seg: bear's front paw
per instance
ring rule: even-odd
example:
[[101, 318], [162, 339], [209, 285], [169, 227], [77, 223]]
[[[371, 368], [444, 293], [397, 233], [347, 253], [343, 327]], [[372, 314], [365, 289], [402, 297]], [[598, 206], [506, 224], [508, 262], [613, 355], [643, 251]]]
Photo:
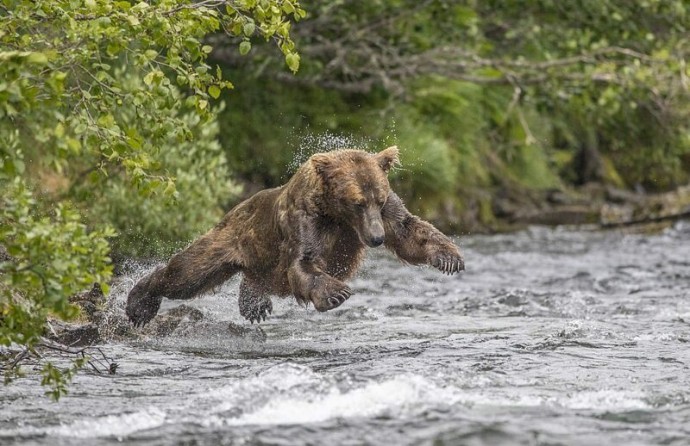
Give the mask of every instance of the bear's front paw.
[[257, 322], [265, 321], [269, 314], [271, 314], [273, 309], [271, 299], [265, 296], [253, 296], [241, 296], [239, 303], [240, 313], [244, 318], [252, 323]]
[[151, 296], [147, 294], [139, 294], [136, 287], [129, 293], [126, 309], [126, 314], [135, 327], [139, 327], [143, 326], [153, 319], [160, 307], [162, 300], [162, 296]]
[[310, 294], [314, 306], [319, 312], [323, 312], [331, 310], [341, 305], [352, 295], [352, 290], [342, 282], [327, 276], [321, 276], [316, 278], [314, 288]]
[[455, 252], [448, 252], [436, 253], [429, 263], [436, 268], [445, 274], [451, 275], [464, 270], [464, 261], [462, 255], [455, 248]]

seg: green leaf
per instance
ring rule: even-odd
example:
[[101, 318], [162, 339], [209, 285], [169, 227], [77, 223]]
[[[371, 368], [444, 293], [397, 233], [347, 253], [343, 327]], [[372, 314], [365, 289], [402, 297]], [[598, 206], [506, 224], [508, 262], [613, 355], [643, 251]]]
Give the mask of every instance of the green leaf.
[[241, 55], [246, 55], [251, 49], [251, 43], [248, 41], [242, 41], [239, 46], [239, 50]]
[[74, 131], [74, 133], [77, 134], [81, 134], [85, 132], [87, 128], [86, 124], [82, 122], [80, 122], [75, 126]]
[[57, 138], [61, 138], [63, 137], [65, 132], [64, 126], [61, 122], [57, 124], [54, 131], [55, 135]]
[[217, 86], [215, 85], [213, 85], [209, 87], [208, 90], [209, 95], [215, 99], [218, 99], [221, 93], [221, 89]]
[[[128, 137], [127, 140], [127, 144], [132, 148], [136, 150], [140, 150], [142, 147], [141, 140], [140, 142], [139, 138], [133, 137]], [[113, 152], [114, 155], [117, 156], [117, 152]]]
[[289, 0], [285, 0], [283, 3], [282, 7], [283, 11], [287, 14], [291, 14], [295, 12], [295, 9], [293, 5]]
[[77, 139], [73, 138], [69, 138], [68, 137], [67, 142], [68, 147], [72, 153], [77, 154], [81, 151], [82, 145], [81, 147], [81, 142]]
[[172, 196], [176, 191], [176, 187], [174, 181], [170, 180], [169, 180], [166, 187], [163, 192], [165, 195]]
[[300, 58], [299, 54], [295, 53], [288, 53], [286, 56], [286, 62], [288, 66], [293, 73], [295, 73], [298, 71], [300, 63]]
[[255, 28], [256, 28], [254, 23], [252, 22], [247, 22], [243, 27], [243, 29], [244, 35], [249, 37], [250, 36], [254, 34]]
[[144, 78], [143, 80], [146, 85], [149, 86], [152, 84], [155, 75], [153, 71], [152, 70], [151, 72], [147, 73]]
[[40, 64], [44, 64], [48, 63], [48, 58], [46, 54], [41, 52], [32, 52], [26, 58], [27, 62], [31, 63]]
[[164, 75], [162, 71], [156, 69], [151, 71], [145, 75], [144, 79], [144, 83], [148, 86], [155, 84], [155, 85], [159, 85], [161, 81], [164, 77]]

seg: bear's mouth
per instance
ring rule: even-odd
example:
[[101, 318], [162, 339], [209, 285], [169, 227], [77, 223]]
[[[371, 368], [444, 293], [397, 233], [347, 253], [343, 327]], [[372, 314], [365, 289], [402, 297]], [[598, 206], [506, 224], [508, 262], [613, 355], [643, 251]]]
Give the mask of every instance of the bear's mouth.
[[372, 248], [376, 248], [382, 246], [385, 240], [383, 235], [377, 236], [371, 235], [365, 236], [359, 231], [357, 231], [358, 238], [362, 244], [368, 247]]

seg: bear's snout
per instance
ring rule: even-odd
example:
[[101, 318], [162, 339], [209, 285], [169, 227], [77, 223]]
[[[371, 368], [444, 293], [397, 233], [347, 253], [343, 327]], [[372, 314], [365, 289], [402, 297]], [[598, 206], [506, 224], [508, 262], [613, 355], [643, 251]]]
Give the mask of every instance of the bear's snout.
[[384, 236], [375, 236], [370, 239], [370, 246], [373, 247], [377, 247], [383, 244], [385, 239]]
[[365, 244], [370, 247], [377, 247], [383, 244], [385, 240], [385, 233], [382, 221], [380, 215], [376, 215], [371, 218], [367, 219], [365, 228], [362, 235], [360, 237]]

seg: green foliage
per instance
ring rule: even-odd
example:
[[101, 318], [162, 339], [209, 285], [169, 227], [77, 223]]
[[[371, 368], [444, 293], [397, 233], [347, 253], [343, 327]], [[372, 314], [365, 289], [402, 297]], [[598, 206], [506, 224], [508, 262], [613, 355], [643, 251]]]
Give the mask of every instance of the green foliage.
[[[465, 197], [474, 189], [549, 189], [595, 181], [631, 188], [641, 186], [650, 191], [667, 189], [690, 180], [690, 98], [688, 60], [690, 53], [690, 5], [685, 1], [576, 0], [571, 2], [544, 0], [509, 2], [379, 0], [368, 2], [335, 2], [322, 0], [311, 3], [309, 17], [293, 34], [302, 52], [300, 76], [288, 77], [279, 72], [262, 45], [253, 46], [252, 57], [261, 60], [261, 71], [245, 66], [235, 57], [227, 61], [234, 67], [239, 64], [255, 86], [233, 95], [241, 111], [252, 115], [244, 138], [234, 139], [235, 127], [220, 134], [233, 162], [248, 180], [274, 186], [284, 180], [284, 169], [305, 125], [312, 132], [327, 131], [370, 142], [371, 149], [393, 141], [401, 147], [404, 165], [393, 177], [408, 202], [438, 207], [438, 194], [455, 195], [459, 209], [475, 197]], [[229, 110], [235, 123], [240, 112]], [[253, 160], [240, 167], [250, 152]]]
[[[166, 149], [158, 157], [161, 172], [171, 177], [162, 193], [157, 187], [139, 189], [139, 193], [133, 193], [127, 178], [120, 176], [109, 176], [107, 188], [93, 190], [93, 185], [88, 181], [72, 187], [70, 195], [87, 204], [82, 211], [90, 221], [114, 227], [118, 234], [113, 243], [113, 250], [118, 259], [126, 256], [149, 257], [165, 257], [211, 227], [219, 220], [225, 204], [239, 193], [239, 188], [229, 180], [227, 162], [220, 144], [216, 140], [220, 128], [216, 120], [203, 120], [193, 108], [184, 106], [183, 101], [175, 101], [180, 106], [168, 112], [175, 115], [192, 130], [192, 140], [179, 142], [171, 135]], [[128, 82], [142, 82], [136, 77], [131, 77]], [[135, 113], [134, 109], [124, 109], [123, 113]], [[178, 91], [173, 90], [176, 99], [181, 96]]]
[[[192, 139], [191, 131], [186, 122], [171, 112], [178, 106], [175, 84], [184, 87], [190, 94], [185, 100], [204, 120], [213, 117], [208, 101], [233, 85], [222, 78], [222, 70], [211, 67], [206, 61], [212, 47], [201, 42], [205, 35], [223, 30], [235, 36], [243, 36], [240, 52], [254, 30], [267, 39], [272, 38], [284, 53], [291, 68], [296, 69], [294, 45], [289, 36], [290, 17], [299, 18], [305, 14], [294, 1], [219, 1], [208, 4], [188, 1], [162, 0], [154, 3], [98, 0], [85, 2], [35, 1], [5, 1], [1, 7], [0, 58], [0, 119], [8, 118], [34, 150], [26, 153], [60, 172], [86, 166], [108, 173], [123, 169], [135, 186], [167, 188], [166, 176], [152, 174], [158, 156], [173, 135], [179, 142]], [[124, 65], [143, 79], [145, 87], [124, 83], [120, 71]], [[124, 104], [134, 108], [136, 115], [119, 113]]]
[[[22, 181], [16, 178], [3, 192], [0, 223], [0, 237], [11, 259], [0, 263], [2, 290], [2, 312], [5, 316], [0, 327], [0, 344], [7, 346], [13, 343], [24, 345], [35, 341], [42, 332], [42, 325], [33, 324], [49, 313], [61, 317], [70, 318], [76, 315], [75, 308], [68, 303], [68, 297], [96, 283], [106, 282], [112, 272], [108, 256], [109, 247], [106, 239], [115, 233], [108, 228], [98, 231], [88, 231], [86, 226], [81, 222], [79, 214], [64, 204], [57, 205], [52, 216], [43, 215], [35, 199]], [[15, 332], [19, 320], [28, 320], [32, 330]]]
[[[67, 319], [77, 316], [78, 310], [68, 302], [70, 296], [96, 283], [100, 283], [105, 293], [112, 270], [108, 256], [109, 248], [107, 239], [115, 234], [108, 228], [89, 232], [77, 213], [64, 204], [58, 204], [51, 215], [45, 215], [42, 208], [32, 196], [23, 181], [17, 178], [3, 190], [0, 199], [0, 238], [10, 258], [0, 260], [0, 346], [21, 345], [31, 349], [40, 339], [43, 334], [45, 321], [49, 315]], [[45, 368], [44, 373], [44, 383], [51, 386], [55, 397], [64, 392], [64, 387], [72, 374], [64, 375], [52, 368]], [[6, 378], [17, 372], [8, 368]], [[81, 364], [76, 362], [73, 367], [79, 368]]]
[[[213, 101], [224, 91], [233, 87], [219, 67], [208, 64], [214, 36], [224, 35], [234, 39], [237, 53], [248, 53], [254, 36], [272, 41], [282, 53], [289, 69], [296, 72], [300, 62], [290, 35], [292, 23], [307, 16], [296, 0], [216, 0], [200, 2], [189, 0], [121, 1], [99, 0], [0, 0], [0, 192], [3, 205], [0, 209], [0, 255], [4, 246], [12, 258], [0, 260], [0, 344], [33, 349], [39, 340], [48, 315], [68, 319], [76, 314], [67, 297], [96, 283], [106, 283], [111, 271], [108, 239], [112, 240], [117, 256], [157, 254], [157, 243], [193, 237], [218, 214], [222, 202], [234, 194], [219, 146], [214, 140], [218, 127]], [[43, 384], [51, 387], [50, 395], [57, 399], [65, 390], [66, 383], [81, 365], [80, 359], [64, 370], [47, 363], [43, 370]], [[11, 366], [6, 379], [19, 373]], [[150, 241], [141, 244], [134, 234]]]
[[[630, 2], [619, 0], [558, 2], [535, 0], [520, 3], [484, 2], [476, 7], [482, 28], [491, 32], [485, 33], [487, 49], [483, 56], [510, 58], [519, 62], [510, 67], [514, 74], [513, 84], [523, 87], [523, 94], [551, 126], [550, 144], [571, 154], [573, 160], [585, 153], [601, 153], [604, 165], [611, 160], [614, 171], [602, 178], [590, 179], [616, 182], [622, 179], [628, 186], [640, 185], [652, 190], [668, 189], [690, 179], [688, 168], [681, 163], [690, 153], [690, 146], [685, 135], [690, 131], [686, 61], [690, 51], [690, 6], [682, 0]], [[576, 171], [568, 175], [587, 182], [586, 174]], [[571, 164], [570, 169], [578, 170], [579, 166]]]

